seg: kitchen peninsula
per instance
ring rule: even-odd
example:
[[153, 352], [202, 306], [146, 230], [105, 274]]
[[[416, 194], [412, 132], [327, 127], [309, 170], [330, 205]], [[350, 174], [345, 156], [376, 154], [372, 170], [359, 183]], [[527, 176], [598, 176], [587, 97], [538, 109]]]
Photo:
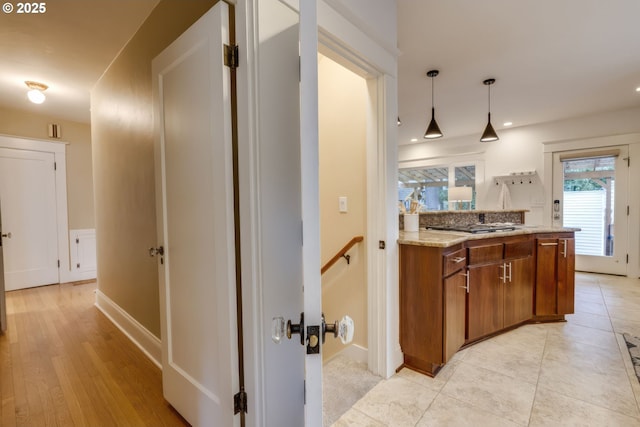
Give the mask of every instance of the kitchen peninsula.
[[575, 254], [574, 228], [534, 227], [516, 224], [507, 231], [474, 233], [445, 230], [427, 230], [423, 225], [418, 232], [400, 232], [400, 342], [404, 357], [404, 366], [434, 376], [445, 363], [462, 347], [530, 322], [564, 321], [564, 314], [573, 314]]

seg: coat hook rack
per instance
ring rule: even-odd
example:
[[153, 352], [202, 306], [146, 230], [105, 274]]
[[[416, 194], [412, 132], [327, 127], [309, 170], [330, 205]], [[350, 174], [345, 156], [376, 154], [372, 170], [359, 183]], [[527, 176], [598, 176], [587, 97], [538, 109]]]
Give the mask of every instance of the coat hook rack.
[[528, 171], [526, 172], [522, 172], [512, 173], [508, 175], [499, 176], [495, 176], [494, 179], [495, 185], [498, 186], [503, 183], [510, 185], [517, 185], [532, 184], [537, 181], [537, 171]]

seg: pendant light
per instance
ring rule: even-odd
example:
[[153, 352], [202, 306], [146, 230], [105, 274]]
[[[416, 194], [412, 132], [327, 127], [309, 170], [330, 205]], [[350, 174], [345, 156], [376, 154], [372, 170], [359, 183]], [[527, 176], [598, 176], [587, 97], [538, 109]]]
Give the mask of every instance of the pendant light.
[[427, 76], [431, 78], [432, 88], [431, 92], [432, 98], [432, 117], [430, 122], [424, 135], [424, 139], [433, 139], [442, 137], [443, 135], [435, 119], [434, 98], [434, 86], [433, 79], [439, 74], [439, 70], [431, 70], [427, 72]]
[[490, 89], [491, 85], [495, 83], [495, 79], [491, 78], [492, 79], [487, 79], [483, 81], [483, 84], [488, 86], [488, 122], [486, 127], [480, 139], [481, 142], [487, 142], [494, 141], [499, 139], [491, 123], [491, 113], [490, 102], [491, 98], [490, 93]]

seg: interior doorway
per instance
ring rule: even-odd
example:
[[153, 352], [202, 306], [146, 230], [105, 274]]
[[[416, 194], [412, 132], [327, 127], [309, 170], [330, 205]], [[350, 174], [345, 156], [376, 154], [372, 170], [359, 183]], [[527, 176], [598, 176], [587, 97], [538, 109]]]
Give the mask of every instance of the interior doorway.
[[370, 187], [367, 182], [370, 171], [369, 154], [377, 145], [377, 139], [370, 134], [371, 122], [377, 119], [370, 114], [372, 101], [377, 98], [370, 93], [376, 87], [370, 83], [374, 78], [362, 72], [343, 58], [329, 57], [320, 53], [318, 58], [319, 158], [320, 215], [322, 282], [322, 308], [327, 322], [332, 323], [347, 314], [354, 320], [355, 330], [353, 342], [345, 347], [339, 340], [328, 339], [323, 346], [324, 423], [328, 426], [347, 410], [382, 378], [371, 372], [370, 360], [377, 358], [370, 348], [370, 318], [377, 316], [378, 310], [369, 296], [373, 278], [370, 272], [371, 256], [370, 241], [370, 224], [375, 221], [376, 214], [369, 211]]

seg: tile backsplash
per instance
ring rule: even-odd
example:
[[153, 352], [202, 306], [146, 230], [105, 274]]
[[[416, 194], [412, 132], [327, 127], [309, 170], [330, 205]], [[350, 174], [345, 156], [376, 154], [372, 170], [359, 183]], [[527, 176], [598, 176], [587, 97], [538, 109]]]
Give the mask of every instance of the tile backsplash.
[[[460, 225], [471, 225], [479, 223], [503, 223], [524, 224], [524, 218], [526, 210], [503, 210], [495, 211], [476, 210], [472, 211], [443, 211], [423, 212], [419, 214], [419, 228], [424, 230], [427, 226]], [[399, 220], [400, 230], [404, 230], [404, 216], [400, 213]]]

